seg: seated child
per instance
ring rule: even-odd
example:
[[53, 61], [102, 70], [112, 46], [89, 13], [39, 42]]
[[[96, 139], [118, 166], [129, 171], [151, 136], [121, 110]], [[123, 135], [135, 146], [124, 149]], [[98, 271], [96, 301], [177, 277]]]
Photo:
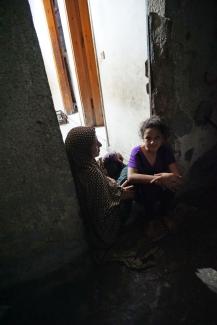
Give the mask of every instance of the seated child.
[[135, 196], [136, 201], [143, 205], [146, 217], [150, 220], [158, 216], [166, 216], [171, 206], [174, 195], [174, 191], [180, 186], [181, 177], [171, 148], [167, 142], [168, 134], [168, 128], [162, 121], [160, 117], [154, 115], [142, 123], [140, 130], [140, 134], [143, 141], [142, 145], [137, 146], [132, 149], [128, 165], [128, 179], [129, 183], [134, 184], [136, 193]]
[[127, 167], [123, 162], [123, 157], [121, 154], [114, 151], [112, 152], [107, 154], [101, 159], [100, 164], [100, 165], [103, 169], [105, 174], [109, 177], [115, 180], [120, 185], [122, 185], [127, 179]]

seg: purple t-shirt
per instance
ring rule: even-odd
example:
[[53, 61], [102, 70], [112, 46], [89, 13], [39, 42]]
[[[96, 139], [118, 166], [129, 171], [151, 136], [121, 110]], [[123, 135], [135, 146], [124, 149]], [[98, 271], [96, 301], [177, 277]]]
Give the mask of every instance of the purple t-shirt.
[[153, 175], [157, 173], [168, 172], [169, 172], [169, 166], [170, 164], [175, 162], [175, 158], [172, 150], [170, 146], [165, 144], [161, 146], [157, 152], [156, 160], [154, 164], [152, 166], [146, 158], [141, 149], [141, 146], [137, 146], [132, 149], [130, 157], [128, 164], [128, 168], [129, 167], [137, 169], [138, 173]]

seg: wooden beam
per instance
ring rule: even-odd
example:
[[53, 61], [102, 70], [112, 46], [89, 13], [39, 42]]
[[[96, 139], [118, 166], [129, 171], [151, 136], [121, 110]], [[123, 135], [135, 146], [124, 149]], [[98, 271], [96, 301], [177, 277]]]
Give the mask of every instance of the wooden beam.
[[69, 27], [72, 43], [77, 74], [85, 120], [85, 124], [89, 126], [100, 126], [104, 125], [104, 121], [102, 111], [102, 107], [96, 62], [90, 24], [88, 7], [87, 0], [83, 1], [77, 0], [65, 0], [67, 14]]
[[96, 121], [96, 125], [104, 125], [102, 110], [102, 106], [99, 81], [97, 70], [96, 60], [93, 42], [89, 12], [88, 4], [87, 0], [79, 0], [78, 2], [81, 22], [82, 32], [84, 40], [84, 46], [89, 76], [91, 91], [92, 96], [95, 115]]
[[51, 41], [52, 45], [53, 51], [56, 67], [58, 78], [59, 83], [65, 109], [68, 114], [72, 113], [74, 110], [71, 92], [66, 69], [61, 49], [60, 44], [57, 26], [56, 21], [55, 12], [54, 14], [53, 4], [52, 0], [43, 0], [43, 3], [45, 11]]

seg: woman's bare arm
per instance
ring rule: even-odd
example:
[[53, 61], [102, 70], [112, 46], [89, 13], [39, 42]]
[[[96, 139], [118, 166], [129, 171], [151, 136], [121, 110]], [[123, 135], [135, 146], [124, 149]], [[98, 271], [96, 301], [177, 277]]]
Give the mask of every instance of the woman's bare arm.
[[155, 179], [155, 176], [153, 175], [142, 174], [138, 173], [137, 169], [129, 167], [128, 168], [128, 181], [130, 184], [141, 183], [145, 183], [145, 184], [149, 183]]

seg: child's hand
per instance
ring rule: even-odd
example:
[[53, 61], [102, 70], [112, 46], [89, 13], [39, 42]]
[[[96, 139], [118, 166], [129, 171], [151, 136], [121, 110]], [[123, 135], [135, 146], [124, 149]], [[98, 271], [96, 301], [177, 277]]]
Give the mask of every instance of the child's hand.
[[154, 179], [151, 182], [151, 183], [156, 184], [160, 186], [164, 186], [173, 191], [175, 191], [179, 188], [182, 183], [182, 177], [178, 175], [171, 173], [160, 173], [154, 175]]

